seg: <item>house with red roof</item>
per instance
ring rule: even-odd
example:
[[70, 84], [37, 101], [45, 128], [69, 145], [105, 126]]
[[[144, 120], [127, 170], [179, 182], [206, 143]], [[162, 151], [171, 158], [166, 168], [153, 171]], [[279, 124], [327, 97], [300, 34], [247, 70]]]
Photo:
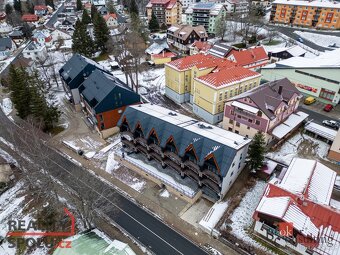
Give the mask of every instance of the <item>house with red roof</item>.
[[206, 121], [213, 124], [222, 121], [223, 115], [224, 104], [230, 97], [238, 95], [242, 91], [252, 88], [244, 86], [251, 83], [254, 87], [259, 85], [261, 74], [237, 65], [236, 63], [224, 58], [220, 58], [212, 55], [197, 54], [175, 60], [166, 64], [165, 69], [166, 88], [165, 91], [166, 96], [178, 103], [190, 102], [193, 106], [193, 112], [197, 115], [201, 117]]
[[190, 50], [190, 55], [194, 55], [200, 53], [206, 54], [212, 47], [212, 43], [211, 45], [208, 41], [195, 41], [192, 45], [191, 44], [189, 48]]
[[286, 172], [281, 179], [275, 178], [268, 184], [262, 197], [253, 215], [255, 222], [254, 230], [260, 235], [270, 242], [282, 247], [291, 249], [300, 254], [311, 254], [338, 255], [340, 250], [340, 201], [336, 200], [337, 195], [334, 186], [337, 176], [336, 172], [319, 162], [313, 160], [298, 158], [294, 158]]
[[117, 15], [113, 13], [109, 13], [111, 14], [107, 14], [103, 16], [104, 20], [105, 20], [107, 25], [109, 28], [113, 28], [118, 26]]
[[39, 18], [37, 15], [33, 14], [24, 14], [21, 19], [23, 20], [21, 21], [28, 22], [36, 22], [40, 19]]
[[[244, 85], [244, 89], [236, 92], [242, 94], [233, 97], [227, 101], [224, 108], [223, 125], [224, 129], [252, 138], [259, 130], [263, 133], [268, 144], [274, 140], [277, 142], [287, 137], [299, 127], [308, 116], [308, 115], [302, 112], [296, 112], [302, 95], [296, 87], [286, 78], [271, 82], [268, 82], [258, 87], [250, 83]], [[249, 90], [246, 92], [243, 90]]]
[[258, 46], [254, 47], [251, 47], [247, 49], [237, 49], [233, 48], [227, 55], [226, 57], [230, 60], [237, 63], [239, 65], [252, 70], [255, 70], [259, 68], [268, 64], [269, 62], [269, 58], [267, 53], [263, 46]]
[[48, 10], [47, 6], [45, 5], [37, 5], [35, 6], [34, 7], [34, 14], [39, 16], [43, 16], [47, 14]]

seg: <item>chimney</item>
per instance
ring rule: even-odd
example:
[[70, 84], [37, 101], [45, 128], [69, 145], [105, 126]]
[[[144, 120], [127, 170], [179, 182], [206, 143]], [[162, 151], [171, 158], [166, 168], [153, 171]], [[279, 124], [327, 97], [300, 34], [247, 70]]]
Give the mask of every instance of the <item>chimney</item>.
[[282, 93], [282, 91], [283, 87], [281, 86], [279, 86], [278, 94], [281, 95]]

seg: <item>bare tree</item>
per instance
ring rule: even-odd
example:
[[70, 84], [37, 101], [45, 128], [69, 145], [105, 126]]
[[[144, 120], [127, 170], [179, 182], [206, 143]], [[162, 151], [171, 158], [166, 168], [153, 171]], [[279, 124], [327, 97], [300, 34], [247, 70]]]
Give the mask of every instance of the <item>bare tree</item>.
[[228, 26], [228, 24], [224, 15], [223, 15], [219, 18], [218, 18], [215, 24], [215, 29], [216, 33], [214, 34], [218, 37], [221, 37], [222, 41], [224, 41], [224, 38], [226, 34]]

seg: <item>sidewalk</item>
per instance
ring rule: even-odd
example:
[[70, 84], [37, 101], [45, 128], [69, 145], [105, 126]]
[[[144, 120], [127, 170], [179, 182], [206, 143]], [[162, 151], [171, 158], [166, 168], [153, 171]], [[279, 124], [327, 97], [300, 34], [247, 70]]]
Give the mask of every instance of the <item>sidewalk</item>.
[[340, 105], [337, 105], [329, 112], [324, 111], [323, 109], [326, 104], [318, 101], [316, 101], [316, 102], [310, 105], [306, 105], [302, 102], [298, 105], [304, 109], [310, 110], [316, 112], [325, 116], [325, 119], [327, 119], [327, 117], [335, 119], [340, 119]]

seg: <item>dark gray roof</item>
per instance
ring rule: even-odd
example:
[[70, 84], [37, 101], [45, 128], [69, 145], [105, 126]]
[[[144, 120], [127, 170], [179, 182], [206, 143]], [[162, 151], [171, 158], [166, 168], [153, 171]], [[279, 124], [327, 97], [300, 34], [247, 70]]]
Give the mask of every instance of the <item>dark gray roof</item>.
[[[273, 112], [282, 102], [286, 103], [292, 98], [294, 94], [301, 95], [298, 89], [286, 78], [274, 81], [265, 83], [261, 85], [238, 96], [232, 98], [228, 101], [234, 101], [243, 98], [247, 97], [251, 99], [258, 107], [263, 113], [271, 119], [275, 118], [275, 114]], [[279, 87], [282, 87], [282, 91], [281, 96], [279, 93]]]
[[232, 46], [228, 45], [226, 43], [216, 42], [211, 49], [209, 49], [208, 53], [217, 57], [222, 57], [220, 58], [226, 57], [226, 56], [233, 48]]
[[16, 30], [12, 31], [9, 35], [11, 37], [17, 37], [20, 36], [18, 37], [23, 36], [23, 32], [20, 30]]
[[127, 105], [134, 104], [140, 102], [140, 96], [134, 92], [124, 83], [116, 77], [96, 69], [91, 74], [83, 83], [79, 88], [79, 90], [83, 97], [88, 103], [95, 111], [97, 113], [106, 112], [104, 111], [113, 110]]
[[26, 49], [31, 50], [36, 50], [40, 48], [42, 46], [38, 43], [34, 42], [30, 42], [30, 43], [26, 48]]
[[152, 129], [154, 129], [159, 140], [159, 145], [164, 149], [169, 138], [172, 137], [175, 145], [177, 149], [177, 153], [180, 157], [184, 156], [187, 148], [192, 145], [198, 160], [198, 164], [202, 166], [209, 155], [212, 154], [216, 160], [217, 166], [220, 171], [220, 175], [224, 177], [227, 173], [234, 160], [236, 154], [238, 150], [250, 142], [250, 139], [241, 136], [208, 124], [204, 124], [194, 119], [171, 111], [165, 108], [159, 106], [147, 104], [139, 106], [131, 106], [126, 109], [117, 125], [120, 126], [125, 118], [132, 132], [136, 129], [137, 125], [140, 124], [145, 139], [149, 138]]
[[12, 39], [10, 38], [0, 38], [0, 51], [4, 51], [8, 49], [12, 49]]

